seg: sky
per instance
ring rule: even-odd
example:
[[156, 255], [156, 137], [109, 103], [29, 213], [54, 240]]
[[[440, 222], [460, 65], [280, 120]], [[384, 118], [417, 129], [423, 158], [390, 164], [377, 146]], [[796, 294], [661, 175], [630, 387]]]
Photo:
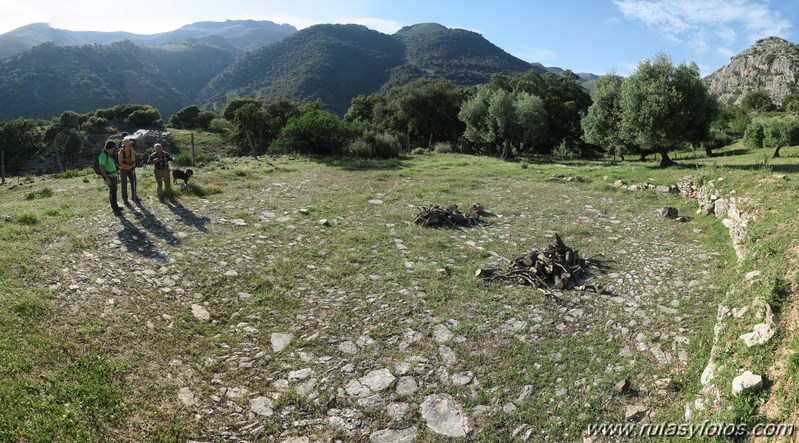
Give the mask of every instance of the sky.
[[249, 19], [288, 23], [300, 29], [320, 23], [357, 23], [390, 35], [406, 25], [430, 22], [478, 32], [495, 45], [525, 61], [601, 75], [613, 71], [624, 76], [632, 73], [641, 60], [654, 58], [659, 52], [667, 54], [675, 64], [696, 62], [703, 77], [724, 66], [733, 56], [754, 44], [757, 39], [774, 35], [799, 44], [799, 0], [421, 0], [341, 0], [333, 1], [305, 0], [127, 0], [0, 0], [0, 34], [31, 23], [44, 22], [55, 28], [77, 31], [127, 31], [139, 34], [151, 34], [173, 30], [192, 22]]

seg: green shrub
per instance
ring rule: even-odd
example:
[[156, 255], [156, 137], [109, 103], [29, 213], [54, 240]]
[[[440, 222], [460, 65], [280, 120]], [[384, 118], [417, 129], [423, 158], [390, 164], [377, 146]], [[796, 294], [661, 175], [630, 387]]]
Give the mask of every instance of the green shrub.
[[62, 179], [75, 178], [79, 177], [83, 175], [83, 171], [82, 170], [74, 169], [69, 169], [62, 172], [60, 172], [53, 174], [54, 179], [55, 178]]
[[208, 132], [221, 133], [225, 133], [230, 132], [233, 128], [232, 123], [222, 118], [215, 118], [209, 123], [208, 128]]
[[434, 145], [433, 149], [436, 153], [447, 154], [455, 152], [451, 144], [446, 142], [439, 142]]
[[175, 156], [175, 161], [177, 165], [182, 166], [192, 166], [192, 159], [190, 154], [182, 153]]
[[39, 222], [38, 216], [37, 218], [35, 214], [26, 213], [21, 215], [15, 220], [19, 223], [25, 225], [37, 225]]
[[353, 123], [344, 122], [334, 114], [325, 111], [313, 110], [288, 120], [282, 131], [286, 144], [291, 151], [306, 154], [336, 155], [342, 153], [343, 148], [359, 135], [360, 130], [359, 126]]
[[374, 156], [374, 152], [373, 148], [367, 141], [360, 137], [348, 145], [345, 155], [349, 157], [360, 158], [371, 158]]
[[27, 200], [33, 200], [39, 198], [45, 198], [53, 196], [53, 191], [48, 186], [38, 191], [33, 191], [27, 194], [25, 198]]
[[411, 152], [411, 155], [424, 155], [428, 154], [428, 150], [427, 149], [420, 147], [416, 147], [418, 148], [414, 148]]

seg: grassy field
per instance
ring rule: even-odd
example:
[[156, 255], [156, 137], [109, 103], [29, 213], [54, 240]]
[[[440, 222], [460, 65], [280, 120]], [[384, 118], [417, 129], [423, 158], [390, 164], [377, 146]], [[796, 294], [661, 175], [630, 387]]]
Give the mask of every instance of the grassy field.
[[[420, 406], [430, 394], [450, 394], [468, 423], [473, 441], [508, 441], [526, 436], [532, 441], [581, 441], [589, 423], [623, 422], [627, 406], [646, 405], [650, 422], [682, 421], [684, 404], [693, 400], [710, 351], [718, 303], [741, 307], [759, 295], [771, 303], [779, 319], [776, 338], [766, 345], [747, 349], [736, 337], [751, 328], [755, 317], [735, 318], [723, 332], [724, 358], [716, 380], [726, 394], [732, 378], [745, 368], [766, 377], [768, 390], [729, 400], [707, 414], [708, 419], [738, 422], [796, 422], [798, 343], [794, 293], [797, 264], [797, 148], [784, 148], [780, 160], [733, 145], [712, 158], [680, 154], [678, 167], [660, 171], [653, 163], [543, 162], [533, 158], [510, 163], [489, 158], [458, 155], [427, 155], [382, 162], [299, 158], [226, 159], [198, 168], [188, 189], [175, 185], [175, 200], [157, 202], [151, 168], [139, 171], [141, 205], [129, 207], [121, 218], [111, 214], [101, 182], [88, 171], [57, 177], [14, 178], [0, 193], [0, 325], [0, 441], [283, 441], [291, 437], [366, 442], [375, 431], [414, 428], [416, 441], [451, 441], [432, 429]], [[603, 261], [608, 269], [593, 271], [589, 281], [608, 289], [604, 295], [570, 290], [551, 297], [526, 286], [483, 282], [472, 275], [477, 266], [503, 267], [506, 259], [550, 243], [556, 231], [570, 246]], [[614, 182], [670, 185], [687, 175], [698, 184], [713, 182], [720, 195], [746, 196], [757, 203], [758, 219], [749, 228], [745, 243], [748, 256], [739, 264], [720, 220], [696, 214], [696, 203], [678, 196], [616, 189]], [[477, 226], [460, 229], [429, 229], [412, 224], [418, 206], [455, 203], [464, 208], [479, 201], [493, 214]], [[655, 209], [671, 205], [689, 217], [685, 223], [660, 220]], [[388, 370], [384, 385], [360, 391], [352, 387], [371, 383], [370, 373]], [[613, 386], [626, 377], [633, 389], [619, 394]], [[275, 345], [276, 334], [292, 334], [285, 348]], [[757, 269], [762, 276], [750, 284], [742, 276]], [[670, 389], [656, 388], [665, 379]]]

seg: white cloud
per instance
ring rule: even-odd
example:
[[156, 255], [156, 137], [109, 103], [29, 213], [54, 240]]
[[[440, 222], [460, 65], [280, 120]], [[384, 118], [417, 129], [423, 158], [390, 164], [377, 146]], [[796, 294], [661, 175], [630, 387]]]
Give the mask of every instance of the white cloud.
[[[696, 51], [707, 51], [709, 45], [715, 46], [715, 41], [720, 40], [727, 44], [734, 43], [739, 36], [734, 29], [743, 29], [748, 44], [759, 38], [770, 36], [786, 36], [791, 27], [791, 22], [781, 16], [779, 12], [772, 10], [767, 2], [746, 0], [614, 0], [615, 4], [626, 18], [639, 21], [660, 33], [675, 43], [689, 43]], [[695, 40], [700, 33], [706, 36], [698, 45]]]

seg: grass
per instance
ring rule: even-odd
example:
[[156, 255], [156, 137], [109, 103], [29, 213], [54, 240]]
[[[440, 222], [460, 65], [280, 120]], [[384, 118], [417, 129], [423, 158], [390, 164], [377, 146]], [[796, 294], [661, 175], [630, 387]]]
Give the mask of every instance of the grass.
[[[456, 154], [433, 154], [386, 161], [306, 158], [226, 159], [197, 169], [189, 187], [174, 187], [177, 204], [160, 205], [151, 199], [156, 189], [148, 173], [139, 174], [140, 194], [150, 215], [138, 219], [126, 210], [129, 227], [109, 215], [100, 181], [75, 174], [0, 190], [0, 214], [14, 214], [12, 221], [0, 225], [0, 441], [154, 441], [221, 440], [220, 429], [239, 427], [243, 418], [208, 399], [223, 386], [246, 386], [253, 395], [275, 394], [269, 383], [302, 365], [324, 373], [315, 363], [296, 361], [299, 354], [341, 357], [338, 342], [367, 335], [378, 342], [350, 359], [357, 369], [387, 367], [417, 355], [431, 361], [412, 374], [425, 382], [419, 393], [405, 400], [416, 404], [422, 395], [447, 390], [467, 409], [488, 404], [493, 412], [477, 418], [476, 441], [509, 440], [515, 427], [527, 423], [537, 430], [536, 438], [579, 440], [588, 423], [623, 421], [623, 409], [637, 398], [615, 394], [613, 384], [629, 377], [636, 389], [649, 389], [653, 378], [672, 378], [680, 390], [663, 398], [649, 392], [663, 419], [682, 420], [683, 405], [700, 390], [699, 377], [707, 363], [718, 302], [739, 308], [761, 295], [781, 314], [790, 311], [795, 278], [798, 199], [790, 148], [764, 165], [761, 151], [723, 155], [735, 146], [712, 158], [677, 158], [681, 167], [661, 171], [650, 163], [547, 162], [531, 157], [518, 164]], [[566, 324], [563, 309], [530, 288], [482, 282], [472, 277], [473, 270], [537, 246], [545, 246], [555, 230], [588, 256], [602, 253], [609, 234], [638, 244], [696, 242], [697, 247], [718, 254], [690, 260], [694, 267], [671, 277], [689, 282], [702, 270], [710, 273], [709, 285], [679, 294], [652, 290], [658, 304], [668, 306], [674, 296], [694, 332], [688, 347], [690, 359], [677, 371], [665, 370], [644, 357], [629, 361], [619, 356], [622, 345], [605, 330], [600, 301], [567, 294], [563, 297], [596, 317], [573, 328]], [[746, 239], [751, 255], [738, 265], [720, 221], [694, 214], [695, 206], [679, 197], [617, 190], [613, 182], [671, 184], [690, 174], [698, 184], [713, 181], [720, 195], [738, 194], [757, 199], [760, 212]], [[717, 376], [724, 391], [742, 366], [764, 372], [782, 358], [775, 350], [784, 346], [786, 379], [797, 380], [799, 338], [782, 330], [769, 348], [747, 349], [736, 338], [755, 322], [754, 314], [735, 321], [724, 332], [727, 368]], [[456, 203], [463, 207], [478, 202], [503, 218], [487, 218], [484, 226], [461, 230], [421, 228], [410, 223], [416, 205]], [[287, 389], [272, 405], [291, 422], [325, 420], [331, 408], [352, 408], [352, 400], [319, 382], [319, 402]], [[451, 318], [459, 323], [451, 329], [468, 340], [448, 342], [458, 361], [449, 371], [473, 370], [480, 384], [464, 387], [440, 384], [434, 371], [439, 350], [428, 331]], [[612, 218], [631, 228], [659, 206], [673, 206], [692, 218], [687, 224], [664, 224], [654, 231], [605, 234]], [[758, 405], [767, 400], [767, 391], [733, 400], [715, 418], [741, 422], [759, 421]], [[798, 393], [793, 382], [776, 386], [779, 419], [792, 418]], [[284, 354], [270, 353], [269, 334], [289, 331], [297, 336]], [[190, 386], [204, 403], [195, 409], [178, 404], [176, 394], [180, 386]], [[516, 320], [541, 325], [534, 333], [500, 333], [506, 322]], [[423, 426], [417, 408], [410, 407], [406, 419], [420, 424], [418, 441], [442, 441]], [[252, 372], [239, 367], [231, 357], [255, 354], [263, 349], [270, 357], [255, 361]], [[198, 323], [188, 307], [194, 303], [207, 303], [213, 318]], [[615, 257], [614, 272], [641, 265], [635, 258]], [[750, 286], [741, 283], [743, 274], [756, 269], [769, 271]], [[645, 342], [671, 349], [673, 337], [655, 337], [650, 331]], [[525, 385], [532, 385], [534, 394], [505, 413]], [[332, 386], [349, 378], [334, 366], [325, 375]], [[278, 416], [261, 420], [267, 432], [282, 433]], [[550, 180], [554, 174], [585, 177], [584, 184]], [[196, 137], [204, 153], [216, 153], [213, 139]], [[410, 328], [425, 338], [401, 348]], [[147, 253], [166, 250], [168, 260], [156, 264]], [[652, 330], [673, 330], [674, 326], [654, 317]], [[174, 131], [173, 139], [184, 153], [186, 132]], [[589, 209], [596, 210], [604, 222], [579, 219]], [[381, 412], [367, 411], [367, 418], [389, 426]], [[233, 226], [232, 219], [243, 219], [247, 226]], [[119, 285], [95, 283], [119, 278]], [[218, 413], [202, 415], [207, 408], [219, 408]], [[166, 293], [166, 277], [175, 281]]]

